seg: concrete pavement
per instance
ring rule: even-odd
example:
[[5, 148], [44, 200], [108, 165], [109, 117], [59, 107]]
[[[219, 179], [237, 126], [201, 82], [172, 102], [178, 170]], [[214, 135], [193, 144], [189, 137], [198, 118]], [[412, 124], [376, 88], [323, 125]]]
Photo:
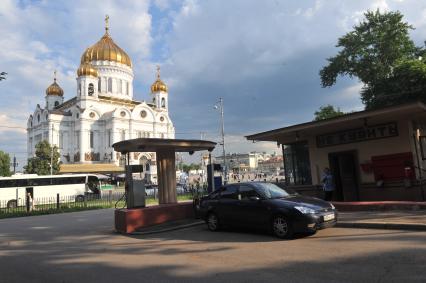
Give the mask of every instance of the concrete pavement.
[[215, 233], [211, 232], [203, 225], [162, 233], [139, 236], [126, 236], [113, 233], [113, 209], [101, 210], [0, 220], [0, 282], [104, 282], [235, 282], [424, 282], [426, 278], [424, 271], [426, 267], [426, 233], [417, 231], [377, 230], [332, 228], [323, 230], [312, 236], [303, 235], [293, 241], [282, 241], [261, 232], [225, 230]]

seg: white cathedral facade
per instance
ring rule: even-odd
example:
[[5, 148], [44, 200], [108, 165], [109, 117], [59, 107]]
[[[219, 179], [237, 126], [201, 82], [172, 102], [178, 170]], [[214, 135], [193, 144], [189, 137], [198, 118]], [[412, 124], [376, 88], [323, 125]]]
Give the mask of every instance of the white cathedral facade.
[[[150, 102], [133, 100], [133, 72], [130, 58], [112, 39], [110, 35], [107, 22], [104, 36], [96, 43], [85, 50], [81, 58], [81, 63], [77, 71], [77, 85], [76, 96], [64, 102], [64, 92], [56, 81], [56, 74], [54, 81], [46, 90], [45, 103], [44, 108], [38, 104], [33, 114], [29, 117], [27, 126], [28, 158], [33, 157], [35, 153], [35, 147], [40, 141], [45, 140], [59, 148], [62, 172], [77, 172], [76, 168], [90, 168], [90, 172], [101, 171], [105, 172], [112, 168], [120, 166], [122, 161], [121, 155], [113, 150], [112, 144], [119, 141], [136, 138], [175, 138], [175, 130], [168, 111], [168, 87], [161, 81], [158, 67], [156, 81], [151, 85]], [[156, 166], [148, 166], [155, 164], [155, 153], [132, 153], [131, 158], [131, 164], [147, 164], [148, 174], [156, 175]], [[62, 168], [74, 168], [69, 170]]]

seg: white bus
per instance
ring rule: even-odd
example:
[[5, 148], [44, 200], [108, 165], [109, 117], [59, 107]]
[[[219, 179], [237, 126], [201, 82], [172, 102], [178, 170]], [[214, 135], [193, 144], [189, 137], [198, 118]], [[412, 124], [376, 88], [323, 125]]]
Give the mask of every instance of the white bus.
[[60, 200], [61, 202], [72, 197], [71, 201], [84, 201], [85, 197], [90, 196], [94, 196], [95, 197], [100, 195], [100, 183], [98, 177], [95, 175], [84, 174], [66, 175], [52, 175], [40, 176], [33, 174], [27, 175], [15, 175], [11, 177], [0, 177], [0, 208], [12, 208], [25, 205], [27, 195], [30, 194], [32, 199], [36, 201], [42, 199], [44, 200], [43, 203], [47, 202], [51, 203], [56, 201], [57, 194], [59, 194]]

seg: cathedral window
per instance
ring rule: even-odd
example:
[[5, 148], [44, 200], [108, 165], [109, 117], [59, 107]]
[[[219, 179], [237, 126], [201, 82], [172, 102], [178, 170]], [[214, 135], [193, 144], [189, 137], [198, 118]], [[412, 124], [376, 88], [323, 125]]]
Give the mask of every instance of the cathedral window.
[[59, 148], [62, 149], [63, 149], [63, 134], [61, 131], [59, 134]]
[[111, 93], [112, 91], [112, 78], [108, 78], [108, 90], [107, 91]]
[[147, 112], [144, 110], [143, 109], [140, 113], [141, 118], [145, 118], [147, 116]]
[[80, 134], [80, 131], [76, 131], [76, 141], [75, 145], [76, 143], [76, 148], [79, 149], [80, 147], [80, 136], [79, 138]]
[[93, 83], [90, 83], [88, 86], [88, 94], [89, 96], [93, 96], [94, 92], [94, 87]]
[[90, 143], [90, 148], [94, 148], [94, 132], [92, 131], [90, 131], [90, 137], [89, 135]]
[[98, 78], [98, 92], [101, 92], [101, 78]]
[[126, 95], [129, 95], [129, 82], [127, 82], [126, 85]]
[[119, 94], [123, 93], [122, 88], [122, 80], [118, 80], [118, 93], [121, 93]]
[[111, 145], [111, 130], [108, 130], [107, 133], [108, 147], [112, 146]]
[[146, 171], [148, 172], [150, 169], [150, 165], [148, 163], [144, 166], [146, 166]]
[[161, 107], [164, 108], [165, 108], [165, 98], [162, 98], [161, 101]]
[[38, 113], [37, 117], [37, 121], [40, 122], [40, 115]]
[[55, 105], [54, 103], [55, 107], [59, 106], [59, 102], [57, 101], [55, 101]]

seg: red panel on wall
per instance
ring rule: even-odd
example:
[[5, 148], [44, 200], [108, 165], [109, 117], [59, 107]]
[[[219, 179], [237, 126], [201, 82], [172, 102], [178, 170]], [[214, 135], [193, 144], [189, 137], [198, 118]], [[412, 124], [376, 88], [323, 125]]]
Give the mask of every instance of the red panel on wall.
[[[413, 172], [413, 156], [411, 152], [405, 152], [407, 153], [402, 153], [387, 155], [377, 156], [373, 156], [372, 159], [373, 169], [376, 181], [379, 180], [393, 180], [395, 181], [402, 180], [407, 177], [406, 167], [410, 167], [410, 171]], [[414, 178], [414, 174], [413, 173], [409, 174], [409, 178]]]

